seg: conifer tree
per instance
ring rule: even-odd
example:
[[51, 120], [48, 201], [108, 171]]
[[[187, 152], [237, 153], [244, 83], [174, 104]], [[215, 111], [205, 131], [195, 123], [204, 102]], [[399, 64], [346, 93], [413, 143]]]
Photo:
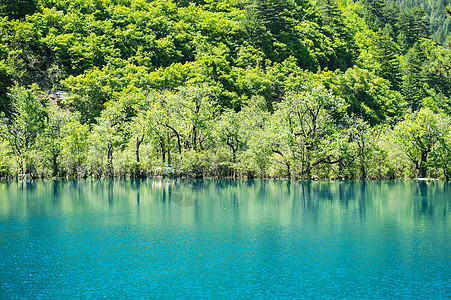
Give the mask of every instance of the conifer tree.
[[363, 9], [363, 16], [369, 26], [371, 30], [377, 31], [385, 27], [386, 21], [384, 13], [385, 7], [386, 9], [386, 4], [384, 0], [361, 0], [360, 3]]
[[407, 53], [404, 59], [403, 74], [402, 88], [402, 92], [407, 102], [413, 110], [418, 110], [420, 107], [421, 100], [426, 97], [425, 85], [425, 81], [423, 69], [423, 64], [426, 59], [426, 56], [423, 50], [422, 51], [419, 41]]
[[0, 17], [7, 16], [12, 19], [17, 19], [22, 18], [26, 15], [34, 12], [36, 8], [37, 0], [0, 0]]
[[401, 74], [399, 62], [397, 54], [397, 47], [396, 43], [392, 40], [387, 35], [380, 33], [377, 39], [377, 48], [374, 55], [380, 66], [378, 70], [377, 75], [390, 81], [393, 89], [398, 90], [401, 82]]
[[329, 69], [334, 70], [338, 68], [344, 71], [352, 65], [352, 62], [357, 55], [358, 50], [353, 36], [349, 31], [344, 23], [342, 13], [335, 0], [318, 0], [317, 6], [327, 30], [331, 32], [333, 39], [338, 47], [337, 51], [336, 59], [331, 61], [328, 66]]

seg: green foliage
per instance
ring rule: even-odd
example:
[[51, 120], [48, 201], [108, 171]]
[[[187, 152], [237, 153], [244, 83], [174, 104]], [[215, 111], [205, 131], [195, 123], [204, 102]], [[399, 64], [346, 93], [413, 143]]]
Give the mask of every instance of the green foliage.
[[438, 137], [438, 144], [435, 149], [430, 156], [430, 164], [431, 166], [443, 171], [443, 176], [444, 174], [445, 179], [449, 181], [451, 177], [451, 130], [450, 132], [451, 124], [449, 118], [445, 121], [447, 128], [445, 128], [443, 134]]
[[26, 15], [28, 14], [32, 14], [35, 10], [36, 8], [37, 0], [2, 0], [0, 3], [0, 17], [7, 16], [13, 19], [18, 18], [22, 18]]
[[[182, 1], [122, 0], [71, 0], [5, 1], [0, 6], [0, 110], [2, 114], [0, 148], [0, 176], [30, 172], [40, 176], [98, 177], [123, 176], [148, 176], [147, 169], [157, 166], [181, 171], [180, 176], [214, 176], [294, 178], [403, 178], [424, 175], [449, 177], [449, 130], [445, 125], [451, 112], [450, 50], [434, 43], [429, 38], [429, 29], [436, 40], [443, 42], [448, 27], [437, 25], [437, 1], [423, 5], [405, 0], [399, 6], [378, 0], [347, 1], [229, 0]], [[417, 139], [425, 140], [429, 134], [430, 146], [414, 144]], [[413, 111], [412, 116], [400, 121], [406, 113]]]
[[11, 174], [10, 169], [10, 161], [12, 157], [8, 141], [1, 138], [0, 143], [0, 178], [4, 178]]
[[446, 6], [449, 5], [449, 2], [441, 0], [424, 1], [414, 0], [395, 0], [394, 3], [402, 10], [409, 10], [417, 8], [423, 9], [425, 13], [422, 17], [426, 20], [423, 20], [429, 23], [429, 28], [432, 34], [432, 40], [437, 43], [441, 45], [446, 45], [447, 39], [451, 31], [450, 22], [451, 20], [447, 14]]
[[101, 156], [96, 160], [91, 161], [96, 165], [102, 165], [101, 169], [104, 175], [108, 177], [114, 176], [113, 156], [114, 152], [124, 147], [127, 141], [127, 137], [129, 136], [129, 126], [130, 120], [134, 113], [129, 109], [131, 105], [130, 100], [127, 96], [117, 101], [113, 101], [108, 103], [97, 120], [97, 124], [94, 125], [92, 131], [92, 144], [94, 145], [93, 150]]
[[3, 115], [1, 123], [1, 136], [8, 141], [11, 146], [13, 154], [19, 157], [21, 173], [29, 173], [32, 171], [31, 166], [32, 162], [30, 158], [31, 151], [34, 149], [38, 135], [43, 131], [45, 127], [46, 111], [44, 106], [41, 102], [42, 96], [36, 86], [28, 89], [18, 86], [16, 86], [11, 89], [9, 94], [12, 104], [11, 116], [7, 117]]
[[327, 158], [322, 157], [312, 162], [312, 153], [318, 148], [321, 138], [329, 133], [333, 124], [331, 114], [335, 111], [339, 112], [345, 109], [345, 105], [342, 99], [335, 97], [322, 86], [307, 83], [299, 93], [289, 93], [279, 105], [274, 117], [275, 127], [272, 131], [279, 136], [271, 139], [271, 151], [280, 155], [287, 166], [287, 176], [291, 177], [291, 166], [289, 160], [299, 157], [301, 161], [300, 171], [302, 177], [311, 178], [311, 166], [323, 161], [326, 163], [333, 163]]
[[329, 61], [327, 67], [331, 70], [340, 69], [345, 70], [353, 65], [358, 51], [355, 41], [350, 29], [349, 30], [345, 24], [342, 12], [337, 4], [334, 0], [320, 0], [317, 4], [323, 20], [326, 29], [330, 34], [337, 52]]
[[400, 93], [393, 90], [391, 90], [391, 86], [389, 81], [377, 76], [370, 71], [356, 67], [346, 70], [346, 73], [339, 77], [337, 84], [341, 93], [349, 105], [348, 112], [361, 117], [372, 125], [379, 124], [389, 119], [402, 115], [404, 107], [403, 100]]
[[391, 88], [395, 90], [399, 90], [402, 78], [401, 77], [401, 71], [398, 53], [399, 53], [398, 46], [387, 34], [380, 34], [380, 31], [376, 43], [376, 48], [374, 52], [374, 56], [375, 60], [379, 65], [377, 69], [377, 75], [381, 77], [390, 81]]
[[430, 153], [434, 151], [439, 140], [443, 141], [441, 145], [446, 144], [446, 135], [449, 131], [450, 125], [449, 118], [435, 114], [431, 111], [427, 109], [421, 109], [420, 111], [416, 112], [403, 121], [396, 125], [395, 132], [398, 138], [397, 140], [400, 148], [406, 156], [414, 165], [418, 172], [418, 177], [426, 177], [429, 165], [428, 158]]
[[89, 143], [89, 125], [79, 123], [76, 119], [67, 121], [62, 129], [61, 150], [61, 163], [68, 177], [85, 177], [87, 172], [86, 165], [87, 155], [90, 144]]

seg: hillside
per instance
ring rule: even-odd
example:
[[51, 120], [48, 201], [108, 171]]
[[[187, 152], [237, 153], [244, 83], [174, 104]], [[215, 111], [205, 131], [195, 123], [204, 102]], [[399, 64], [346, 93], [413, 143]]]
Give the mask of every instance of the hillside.
[[247, 2], [230, 0], [182, 1], [104, 0], [2, 1], [0, 25], [0, 97], [2, 114], [0, 149], [0, 173], [4, 176], [33, 173], [39, 176], [144, 176], [155, 166], [170, 166], [167, 170], [186, 176], [278, 177], [299, 178], [376, 178], [435, 177], [448, 178], [451, 173], [450, 155], [451, 135], [449, 123], [451, 111], [450, 50], [432, 42], [427, 16], [421, 9], [401, 10], [382, 1], [368, 0], [354, 1], [252, 0]]
[[409, 10], [417, 8], [424, 10], [426, 19], [430, 25], [431, 31], [431, 37], [433, 41], [444, 46], [448, 46], [451, 41], [449, 40], [449, 36], [451, 32], [451, 20], [448, 15], [446, 11], [446, 7], [450, 7], [451, 3], [449, 0], [432, 0], [428, 1], [418, 0], [396, 0], [391, 2], [394, 3], [402, 10]]

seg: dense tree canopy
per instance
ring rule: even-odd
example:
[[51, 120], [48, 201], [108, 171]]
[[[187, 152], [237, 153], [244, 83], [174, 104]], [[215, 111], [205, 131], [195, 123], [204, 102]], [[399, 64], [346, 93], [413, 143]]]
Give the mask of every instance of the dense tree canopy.
[[450, 17], [446, 17], [445, 2], [399, 1], [388, 3], [381, 0], [247, 0], [162, 1], [142, 0], [1, 0], [0, 6], [0, 176], [13, 176], [29, 172], [41, 176], [145, 176], [153, 174], [180, 176], [214, 176], [294, 178], [378, 178], [438, 177], [449, 179], [451, 167], [449, 160], [451, 100], [451, 52], [446, 46]]

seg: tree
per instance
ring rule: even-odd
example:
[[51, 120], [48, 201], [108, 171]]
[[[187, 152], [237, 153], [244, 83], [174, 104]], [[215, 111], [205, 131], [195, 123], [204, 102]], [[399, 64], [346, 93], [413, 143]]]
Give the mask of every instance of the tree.
[[287, 31], [289, 26], [289, 22], [287, 16], [288, 1], [284, 0], [254, 0], [257, 12], [259, 17], [262, 21], [263, 24], [276, 39], [280, 38], [283, 32]]
[[149, 93], [141, 96], [141, 101], [138, 102], [136, 110], [137, 114], [134, 120], [136, 131], [135, 153], [137, 164], [140, 160], [139, 155], [139, 148], [144, 139], [154, 144], [156, 148], [160, 148], [162, 159], [162, 164], [171, 165], [172, 140], [176, 137], [177, 145], [178, 152], [181, 156], [182, 150], [182, 142], [178, 130], [170, 118], [169, 109], [167, 106], [167, 102], [173, 102], [169, 100], [176, 96], [171, 92], [166, 92], [162, 93], [154, 91], [150, 91]]
[[386, 7], [386, 3], [382, 0], [361, 0], [360, 2], [362, 6], [363, 10], [363, 14], [364, 18], [369, 26], [373, 31], [377, 31], [385, 26], [386, 22], [385, 18], [384, 11]]
[[0, 112], [3, 112], [8, 113], [10, 109], [10, 105], [9, 100], [7, 94], [8, 87], [11, 86], [10, 70], [5, 61], [0, 59]]
[[99, 117], [104, 108], [104, 104], [110, 99], [112, 93], [111, 86], [108, 82], [111, 78], [103, 71], [96, 69], [92, 69], [83, 74], [76, 77], [71, 76], [63, 82], [63, 86], [71, 92], [69, 96], [64, 98], [62, 102], [63, 104], [73, 110], [81, 113], [82, 119], [83, 122], [94, 123], [96, 118]]
[[49, 101], [46, 111], [48, 118], [47, 116], [45, 127], [40, 137], [39, 146], [40, 150], [49, 157], [52, 172], [52, 176], [55, 177], [59, 175], [60, 169], [59, 163], [62, 147], [63, 129], [65, 125], [69, 118], [69, 112], [62, 110], [60, 110], [56, 103]]
[[22, 18], [27, 14], [31, 14], [36, 10], [37, 0], [1, 0], [0, 5], [0, 17], [7, 16], [13, 19], [17, 19]]
[[425, 13], [423, 9], [415, 8], [408, 11], [404, 11], [400, 13], [397, 25], [399, 32], [397, 39], [398, 43], [404, 51], [404, 53], [413, 46], [416, 42], [422, 38], [428, 38], [430, 34], [429, 24]]
[[8, 142], [2, 138], [0, 138], [0, 178], [4, 178], [9, 176], [10, 174], [10, 161], [12, 157], [10, 148]]
[[239, 152], [244, 150], [246, 146], [247, 142], [247, 136], [245, 131], [244, 120], [247, 116], [246, 115], [246, 108], [237, 113], [231, 110], [225, 110], [218, 119], [214, 126], [215, 126], [215, 132], [219, 143], [224, 144], [231, 150], [232, 154], [232, 160], [233, 176], [236, 177], [236, 172], [237, 156]]
[[401, 82], [401, 71], [400, 64], [398, 56], [398, 46], [390, 37], [383, 33], [379, 32], [378, 37], [376, 43], [376, 50], [374, 54], [375, 59], [379, 63], [379, 67], [377, 70], [377, 75], [390, 81], [392, 89], [399, 90]]
[[325, 135], [333, 123], [331, 115], [334, 111], [339, 114], [345, 109], [345, 105], [344, 101], [326, 90], [323, 86], [310, 83], [307, 83], [300, 92], [287, 94], [281, 103], [277, 106], [276, 117], [285, 129], [287, 139], [284, 141], [290, 150], [294, 159], [299, 159], [301, 162], [301, 176], [307, 179], [311, 179], [311, 167], [318, 163], [312, 160], [312, 152], [318, 147], [321, 137]]
[[317, 4], [318, 9], [321, 14], [325, 28], [329, 32], [334, 43], [335, 53], [330, 58], [327, 67], [331, 70], [340, 69], [344, 71], [348, 68], [353, 65], [354, 61], [357, 56], [358, 49], [355, 43], [354, 37], [345, 24], [343, 15], [335, 0], [320, 0]]
[[114, 151], [125, 146], [129, 133], [129, 122], [131, 117], [130, 112], [131, 105], [125, 101], [114, 101], [108, 103], [106, 107], [102, 112], [100, 117], [96, 119], [98, 123], [93, 126], [92, 134], [92, 138], [96, 140], [94, 144], [100, 151], [106, 154], [106, 162], [104, 171], [104, 175], [108, 177], [114, 177], [113, 157]]
[[346, 73], [338, 77], [338, 87], [342, 96], [349, 105], [348, 110], [348, 115], [355, 115], [362, 118], [371, 125], [376, 125], [395, 117], [400, 116], [404, 112], [405, 106], [404, 101], [400, 93], [392, 90], [389, 81], [377, 76], [370, 71], [355, 66], [346, 71]]
[[442, 122], [442, 115], [434, 114], [430, 109], [421, 109], [420, 111], [416, 112], [409, 116], [403, 121], [397, 124], [394, 129], [398, 140], [398, 146], [403, 151], [406, 156], [414, 165], [418, 173], [418, 177], [425, 178], [428, 174], [428, 159], [429, 155], [435, 148], [439, 140], [443, 140], [444, 130], [449, 130], [449, 122]]
[[20, 170], [21, 174], [30, 173], [34, 170], [31, 169], [32, 163], [29, 158], [29, 153], [35, 146], [38, 135], [41, 134], [45, 127], [46, 113], [44, 105], [42, 103], [43, 96], [35, 85], [30, 88], [21, 87], [17, 85], [10, 89], [9, 95], [12, 105], [12, 114], [8, 117], [2, 116], [1, 125], [1, 134], [10, 144], [14, 155], [19, 159]]
[[65, 123], [62, 129], [61, 152], [61, 163], [64, 169], [65, 174], [71, 176], [85, 176], [87, 169], [86, 164], [89, 147], [89, 126], [86, 124], [81, 124], [77, 118], [73, 118]]
[[360, 165], [360, 179], [364, 180], [367, 179], [367, 172], [366, 168], [368, 153], [370, 151], [372, 142], [371, 129], [370, 125], [361, 118], [353, 117], [350, 121], [350, 132], [351, 138], [355, 143], [357, 145], [359, 161]]
[[171, 117], [180, 120], [179, 129], [179, 136], [183, 138], [183, 144], [186, 149], [190, 149], [195, 151], [200, 150], [204, 150], [205, 144], [211, 133], [211, 125], [217, 109], [214, 104], [215, 93], [213, 89], [207, 86], [188, 86], [179, 88], [173, 103], [169, 104], [171, 112]]
[[432, 166], [443, 169], [443, 174], [446, 180], [449, 181], [451, 177], [451, 129], [450, 131], [451, 125], [451, 121], [449, 117], [441, 120], [447, 125], [447, 130], [445, 126], [445, 131], [438, 138], [438, 144], [434, 151], [431, 154], [431, 159], [430, 161]]
[[321, 139], [318, 146], [312, 154], [312, 167], [316, 167], [318, 176], [325, 178], [331, 177], [342, 179], [353, 179], [358, 177], [355, 173], [356, 157], [358, 157], [357, 143], [353, 139], [351, 129], [340, 126], [337, 126]]
[[404, 58], [403, 69], [402, 92], [407, 102], [412, 109], [413, 110], [418, 110], [420, 107], [422, 99], [427, 96], [427, 92], [425, 88], [425, 72], [423, 67], [426, 60], [426, 54], [423, 47], [422, 43], [418, 42], [407, 52]]
[[[258, 49], [262, 49], [266, 56], [272, 60], [277, 61], [278, 57], [273, 48], [274, 38], [271, 34], [271, 32], [266, 28], [267, 20], [265, 20], [265, 14], [260, 10], [262, 9], [259, 4], [260, 0], [250, 1], [250, 2], [245, 8], [244, 14], [240, 22], [240, 26], [244, 33], [246, 40], [250, 41], [252, 45]], [[274, 13], [270, 13], [268, 17], [275, 18]], [[276, 10], [270, 9], [274, 12]]]

